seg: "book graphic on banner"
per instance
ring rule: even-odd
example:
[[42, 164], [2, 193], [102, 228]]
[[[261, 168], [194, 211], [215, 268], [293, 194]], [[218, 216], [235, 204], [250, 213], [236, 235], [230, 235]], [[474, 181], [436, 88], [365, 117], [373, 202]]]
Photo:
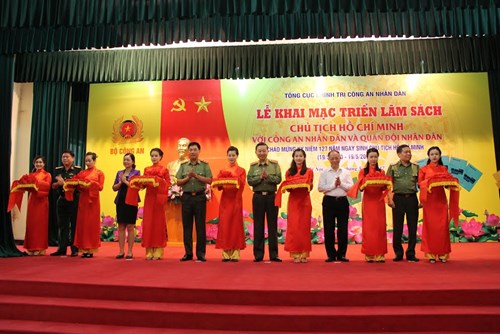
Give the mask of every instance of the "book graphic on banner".
[[419, 166], [420, 167], [425, 167], [423, 166], [427, 165], [428, 158], [424, 158], [424, 159], [417, 160], [416, 162]]
[[448, 169], [449, 172], [450, 170], [450, 157], [448, 156], [441, 156], [441, 158], [444, 166], [445, 165]]
[[458, 179], [461, 185], [463, 185], [465, 181], [464, 178], [464, 172], [467, 165], [467, 161], [459, 158], [451, 157], [450, 160], [448, 170], [449, 168], [450, 173]]
[[464, 171], [464, 183], [460, 184], [468, 191], [470, 191], [475, 185], [476, 184], [483, 173], [476, 168], [471, 164], [469, 163], [466, 167]]

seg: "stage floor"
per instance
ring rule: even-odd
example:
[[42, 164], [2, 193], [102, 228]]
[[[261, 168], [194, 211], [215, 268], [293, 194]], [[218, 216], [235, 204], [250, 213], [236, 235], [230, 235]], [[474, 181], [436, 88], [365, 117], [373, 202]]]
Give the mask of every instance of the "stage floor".
[[[182, 288], [196, 289], [251, 290], [323, 291], [354, 290], [396, 290], [497, 289], [500, 278], [500, 243], [473, 243], [453, 244], [451, 257], [448, 263], [431, 264], [424, 260], [421, 252], [417, 251], [420, 263], [392, 262], [393, 253], [391, 249], [387, 255], [386, 263], [366, 263], [363, 258], [360, 245], [349, 245], [347, 257], [352, 261], [348, 263], [324, 263], [325, 253], [323, 245], [313, 245], [310, 261], [304, 264], [294, 264], [280, 244], [280, 253], [283, 263], [266, 262], [254, 263], [251, 245], [242, 251], [242, 257], [239, 263], [221, 262], [220, 250], [215, 249], [214, 245], [207, 245], [207, 263], [193, 261], [179, 262], [184, 253], [183, 247], [166, 247], [164, 259], [157, 261], [145, 261], [144, 250], [139, 244], [135, 244], [133, 260], [118, 260], [114, 258], [118, 251], [118, 243], [104, 243], [93, 259], [43, 256], [38, 257], [0, 258], [0, 281], [30, 281], [112, 285]], [[50, 247], [49, 253], [56, 250]]]

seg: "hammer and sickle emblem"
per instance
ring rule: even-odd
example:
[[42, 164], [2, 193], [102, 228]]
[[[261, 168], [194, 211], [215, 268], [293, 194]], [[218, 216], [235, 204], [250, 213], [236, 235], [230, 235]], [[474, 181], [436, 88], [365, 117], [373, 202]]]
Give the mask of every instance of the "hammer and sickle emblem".
[[171, 112], [175, 112], [186, 111], [185, 106], [185, 101], [181, 98], [179, 98], [173, 102], [173, 107], [171, 110]]

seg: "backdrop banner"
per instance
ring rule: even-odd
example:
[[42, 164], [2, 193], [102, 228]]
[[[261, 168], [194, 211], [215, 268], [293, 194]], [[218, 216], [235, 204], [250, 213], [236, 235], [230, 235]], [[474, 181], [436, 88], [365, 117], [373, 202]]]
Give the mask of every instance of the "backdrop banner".
[[[165, 154], [163, 161], [164, 165], [178, 158], [177, 142], [182, 136], [201, 144], [201, 158], [209, 163], [215, 175], [226, 163], [226, 150], [229, 145], [238, 146], [240, 153], [239, 164], [246, 169], [255, 160], [255, 145], [262, 141], [269, 145], [269, 158], [279, 161], [284, 175], [292, 159], [292, 150], [303, 147], [307, 154], [307, 165], [315, 171], [315, 188], [311, 194], [313, 209], [311, 223], [312, 229], [321, 229], [321, 194], [317, 190], [318, 174], [329, 167], [328, 152], [334, 149], [342, 154], [341, 167], [350, 170], [354, 179], [366, 163], [366, 149], [376, 147], [380, 152], [379, 165], [384, 169], [398, 161], [396, 146], [407, 143], [412, 149], [414, 162], [424, 165], [427, 161], [426, 150], [432, 146], [440, 146], [444, 162], [461, 183], [460, 200], [462, 229], [457, 232], [457, 241], [489, 241], [499, 237], [492, 232], [486, 239], [485, 226], [494, 224], [500, 209], [496, 181], [492, 176], [496, 171], [487, 73], [466, 73], [460, 74], [429, 74], [352, 77], [323, 77], [229, 80], [206, 80], [92, 84], [90, 90], [87, 149], [98, 154], [97, 167], [106, 173], [106, 184], [101, 196], [103, 216], [115, 217], [114, 193], [111, 189], [115, 174], [122, 166], [123, 154], [130, 152], [135, 154], [137, 167], [142, 170], [150, 165], [149, 152], [152, 147], [161, 147]], [[355, 235], [363, 227], [359, 199], [352, 200], [350, 236], [356, 242]], [[245, 220], [251, 225], [251, 189], [246, 188], [244, 198]], [[286, 230], [286, 204], [281, 207], [281, 229]], [[466, 224], [474, 225], [477, 231], [472, 234], [464, 233]], [[212, 203], [210, 219], [216, 218], [217, 209]], [[388, 213], [388, 231], [392, 229], [390, 209]], [[287, 202], [286, 194], [282, 203]]]

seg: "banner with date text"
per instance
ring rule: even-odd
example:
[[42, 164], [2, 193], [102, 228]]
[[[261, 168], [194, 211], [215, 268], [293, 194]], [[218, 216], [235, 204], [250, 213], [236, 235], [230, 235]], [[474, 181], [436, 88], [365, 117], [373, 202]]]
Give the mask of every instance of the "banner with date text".
[[[353, 77], [278, 78], [274, 79], [176, 81], [99, 84], [91, 85], [87, 148], [99, 155], [97, 166], [106, 173], [106, 185], [101, 197], [101, 205], [104, 215], [114, 215], [114, 194], [111, 189], [116, 171], [121, 167], [123, 153], [134, 152], [139, 170], [149, 165], [149, 150], [159, 145], [165, 152], [164, 163], [177, 159], [177, 140], [183, 136], [202, 145], [201, 158], [210, 164], [214, 175], [226, 164], [226, 150], [229, 145], [237, 146], [240, 151], [239, 164], [246, 169], [256, 158], [254, 151], [257, 143], [263, 141], [270, 146], [269, 158], [279, 161], [284, 175], [291, 162], [292, 151], [300, 146], [307, 152], [307, 164], [315, 171], [315, 188], [322, 170], [329, 168], [328, 152], [334, 148], [342, 153], [341, 167], [349, 170], [354, 178], [366, 163], [366, 150], [372, 146], [380, 150], [379, 165], [385, 169], [397, 160], [396, 147], [403, 143], [411, 146], [414, 161], [422, 165], [427, 162], [426, 152], [430, 146], [440, 146], [444, 162], [461, 183], [460, 206], [468, 216], [467, 221], [485, 222], [489, 213], [500, 213], [498, 190], [492, 174], [496, 171], [487, 76], [484, 72], [462, 74], [430, 74]], [[313, 205], [313, 220], [321, 221], [321, 194], [314, 188], [311, 194]], [[251, 190], [246, 189], [244, 209], [251, 213]], [[361, 213], [359, 200], [351, 203]], [[388, 227], [392, 224], [388, 209]], [[281, 210], [286, 213], [286, 203]]]

